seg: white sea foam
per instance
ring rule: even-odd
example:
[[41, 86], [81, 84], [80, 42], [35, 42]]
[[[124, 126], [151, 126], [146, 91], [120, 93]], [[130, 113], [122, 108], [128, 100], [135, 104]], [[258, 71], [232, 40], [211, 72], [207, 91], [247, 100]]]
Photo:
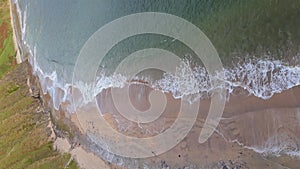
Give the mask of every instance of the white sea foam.
[[284, 154], [295, 157], [300, 157], [300, 150], [296, 149], [287, 149], [289, 148], [283, 145], [274, 145], [272, 146], [265, 147], [249, 146], [245, 146], [243, 147], [254, 151], [260, 154], [267, 155], [271, 155], [279, 157], [280, 156]]
[[[64, 85], [58, 81], [57, 73], [58, 72], [54, 71], [50, 73], [45, 73], [41, 68], [38, 63], [36, 58], [37, 58], [36, 46], [33, 47], [33, 51], [32, 51], [30, 46], [26, 43], [24, 43], [26, 46], [30, 55], [29, 61], [32, 67], [33, 73], [35, 75], [39, 78], [43, 94], [47, 94], [48, 93], [51, 97], [53, 105], [56, 110], [58, 110], [61, 103], [63, 103], [67, 101], [72, 101], [71, 97], [71, 93], [70, 88], [71, 90], [71, 84], [64, 84]], [[70, 113], [73, 112], [72, 110]]]
[[[225, 88], [231, 93], [235, 88], [240, 87], [246, 90], [257, 97], [264, 99], [268, 99], [274, 95], [275, 93], [279, 93], [292, 87], [300, 85], [300, 67], [291, 67], [286, 65], [280, 61], [275, 61], [254, 59], [250, 60], [249, 61], [224, 70], [225, 74], [225, 79], [223, 79], [225, 84]], [[210, 78], [204, 68], [198, 67], [191, 69], [189, 64], [184, 61], [181, 66], [179, 66], [175, 73], [166, 73], [163, 78], [157, 82], [155, 86], [160, 88], [165, 91], [172, 92], [175, 97], [178, 98], [182, 97], [183, 95], [200, 94], [200, 96], [204, 95], [212, 90], [209, 79]], [[211, 77], [214, 78], [219, 78], [217, 77]]]
[[[300, 151], [297, 146], [296, 143], [292, 142], [288, 142], [285, 140], [275, 139], [273, 139], [277, 137], [272, 136], [274, 137], [269, 138], [262, 146], [247, 146], [235, 139], [236, 140], [232, 140], [232, 142], [236, 143], [241, 146], [248, 149], [263, 155], [271, 155], [279, 157], [280, 156], [283, 154], [290, 155], [288, 156], [300, 157]], [[222, 133], [218, 133], [226, 140], [227, 140], [223, 135]]]
[[[280, 61], [276, 61], [253, 59], [241, 64], [237, 64], [237, 66], [228, 69], [224, 69], [225, 73], [224, 86], [229, 93], [233, 92], [234, 89], [239, 87], [245, 89], [251, 95], [264, 99], [270, 99], [275, 93], [279, 93], [292, 87], [300, 85], [300, 67], [293, 67], [286, 65]], [[183, 96], [190, 96], [192, 102], [202, 97], [208, 97], [212, 89], [210, 82], [210, 78], [204, 67], [199, 67], [191, 68], [188, 61], [184, 60], [174, 73], [166, 72], [160, 80], [153, 82], [149, 82], [149, 85], [154, 88], [159, 89], [165, 92], [171, 92], [175, 98], [180, 98]], [[114, 87], [120, 88], [130, 81], [125, 75], [115, 74], [109, 76], [99, 75], [94, 84], [86, 84], [79, 81], [74, 83], [74, 87], [80, 90], [83, 98], [83, 104], [86, 104], [92, 100], [98, 94], [103, 90]], [[59, 97], [53, 97], [56, 98], [60, 98], [60, 101], [66, 101], [69, 96], [68, 96], [71, 84], [67, 84], [61, 85], [57, 80], [57, 74], [55, 71], [51, 73], [44, 73], [38, 64], [35, 57], [31, 57], [33, 69], [39, 77], [42, 83], [50, 80], [52, 86], [42, 84], [44, 93], [48, 92], [54, 95], [57, 87], [64, 91], [64, 95]], [[30, 52], [34, 56], [36, 52]], [[215, 79], [219, 77], [211, 77]]]
[[26, 25], [27, 21], [27, 6], [25, 6], [24, 12], [22, 16], [23, 16], [22, 19], [22, 25], [21, 29], [22, 37], [25, 37], [26, 35], [27, 23]]
[[254, 95], [263, 99], [268, 99], [274, 95], [275, 93], [279, 93], [283, 91], [291, 88], [300, 84], [300, 67], [291, 67], [286, 65], [280, 61], [261, 60], [255, 59], [253, 60], [249, 60], [249, 63], [239, 64], [231, 69], [226, 70], [226, 77], [230, 87], [232, 88], [237, 87], [241, 87], [247, 90], [249, 93]]
[[[279, 61], [257, 60], [257, 61], [238, 66], [238, 68], [229, 69], [225, 70], [226, 74], [226, 79], [224, 79], [225, 84], [228, 91], [232, 92], [234, 88], [239, 87], [246, 89], [249, 93], [261, 98], [266, 99], [270, 98], [274, 93], [278, 93], [291, 87], [299, 85], [299, 79], [300, 69], [297, 67], [291, 67], [285, 66]], [[192, 69], [189, 62], [183, 61], [181, 65], [176, 69], [175, 73], [166, 72], [162, 79], [158, 81], [150, 83], [152, 87], [160, 89], [164, 91], [173, 93], [175, 98], [180, 98], [185, 95], [195, 95], [200, 94], [200, 96], [204, 95], [212, 90], [207, 72], [204, 67], [197, 67]], [[130, 80], [119, 74], [107, 77], [105, 76], [98, 76], [95, 87], [81, 83], [80, 81], [78, 87], [82, 89], [86, 95], [85, 97], [88, 98], [93, 97], [105, 89], [112, 87], [122, 87]]]
[[19, 24], [21, 27], [21, 34], [22, 36], [21, 37], [23, 41], [26, 33], [27, 23], [26, 25], [27, 21], [27, 6], [25, 6], [25, 9], [21, 9], [20, 4], [18, 1], [19, 0], [14, 0], [13, 3], [16, 4], [16, 10], [18, 14], [19, 20]]

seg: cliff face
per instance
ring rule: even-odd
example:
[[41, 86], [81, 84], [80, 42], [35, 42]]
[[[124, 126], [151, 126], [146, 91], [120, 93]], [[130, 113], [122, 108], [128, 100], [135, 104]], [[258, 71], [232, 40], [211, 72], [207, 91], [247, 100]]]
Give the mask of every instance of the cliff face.
[[76, 164], [68, 154], [61, 154], [52, 148], [53, 140], [51, 140], [51, 128], [48, 127], [50, 121], [49, 112], [42, 105], [38, 98], [33, 98], [28, 89], [27, 80], [31, 75], [29, 63], [25, 62], [19, 65], [11, 67], [10, 72], [4, 75], [0, 80], [0, 157], [0, 168], [63, 168], [67, 166], [70, 168], [77, 168]]

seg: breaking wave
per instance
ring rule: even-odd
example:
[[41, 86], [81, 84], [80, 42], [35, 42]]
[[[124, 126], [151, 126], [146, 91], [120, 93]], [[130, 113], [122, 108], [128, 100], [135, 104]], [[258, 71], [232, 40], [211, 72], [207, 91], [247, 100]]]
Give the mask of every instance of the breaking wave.
[[[231, 94], [237, 94], [235, 90], [236, 89], [240, 88], [245, 90], [247, 95], [252, 95], [264, 99], [269, 99], [275, 94], [294, 87], [300, 85], [300, 67], [296, 66], [290, 66], [280, 61], [276, 60], [272, 61], [264, 59], [250, 59], [246, 62], [237, 64], [235, 67], [224, 69], [225, 75], [224, 86], [217, 86], [225, 88], [228, 92], [228, 96]], [[174, 73], [167, 72], [163, 74], [162, 79], [153, 82], [149, 81], [145, 84], [153, 88], [161, 90], [164, 92], [170, 92], [177, 100], [185, 96], [191, 96], [189, 101], [192, 102], [202, 98], [208, 98], [213, 89], [210, 83], [210, 78], [218, 78], [218, 76], [210, 77], [205, 68], [200, 66], [192, 68], [190, 62], [186, 60], [183, 60]], [[102, 90], [110, 88], [121, 88], [125, 86], [125, 84], [142, 83], [136, 80], [147, 80], [147, 78], [136, 79], [132, 80], [127, 78], [126, 75], [116, 74], [109, 76], [105, 76], [104, 73], [98, 76], [94, 84], [87, 84], [80, 81], [74, 83], [74, 87], [78, 89], [83, 97], [82, 104], [86, 104], [96, 97]], [[55, 104], [55, 108], [59, 109], [59, 104], [70, 99], [71, 89], [72, 85], [68, 83], [64, 85], [57, 81], [57, 72], [46, 73], [40, 68], [35, 58], [37, 58], [32, 56], [31, 62], [34, 71], [40, 78], [44, 94], [45, 93], [50, 93]], [[62, 92], [55, 92], [59, 88]]]

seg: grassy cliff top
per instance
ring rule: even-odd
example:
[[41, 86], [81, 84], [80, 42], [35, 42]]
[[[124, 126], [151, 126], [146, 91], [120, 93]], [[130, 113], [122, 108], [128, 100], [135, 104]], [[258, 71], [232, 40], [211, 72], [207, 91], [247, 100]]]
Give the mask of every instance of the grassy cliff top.
[[13, 62], [13, 60], [15, 53], [13, 43], [12, 30], [10, 20], [10, 14], [9, 1], [7, 0], [1, 0], [0, 3], [0, 78], [2, 77], [3, 73], [7, 72], [10, 68]]
[[77, 168], [76, 163], [71, 158], [70, 154], [61, 154], [53, 149], [52, 143], [49, 139], [51, 132], [50, 128], [47, 127], [49, 123], [49, 117], [48, 113], [44, 112], [38, 100], [30, 96], [26, 82], [26, 78], [28, 77], [28, 63], [23, 63], [12, 68], [9, 73], [4, 74], [0, 82], [0, 168], [45, 168], [49, 169], [56, 168]]

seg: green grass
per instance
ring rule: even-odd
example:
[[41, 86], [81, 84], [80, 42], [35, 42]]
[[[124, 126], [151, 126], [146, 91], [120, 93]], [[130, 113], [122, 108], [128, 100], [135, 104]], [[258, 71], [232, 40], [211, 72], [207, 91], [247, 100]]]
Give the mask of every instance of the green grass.
[[12, 35], [12, 29], [10, 26], [10, 16], [8, 0], [4, 0], [0, 1], [0, 28], [4, 22], [7, 26], [7, 30], [3, 30], [0, 32], [0, 39], [4, 39], [2, 37], [6, 38], [2, 41], [0, 41], [2, 48], [0, 48], [0, 78], [1, 78], [3, 74], [9, 70], [12, 64], [14, 57], [15, 53], [14, 51], [14, 47]]
[[[71, 158], [69, 154], [61, 154], [58, 152], [53, 150], [52, 142], [47, 139], [50, 134], [50, 130], [47, 127], [49, 121], [44, 114], [36, 112], [36, 109], [39, 105], [39, 101], [29, 96], [27, 87], [24, 81], [16, 82], [9, 79], [21, 78], [19, 77], [15, 77], [14, 71], [19, 69], [18, 67], [10, 73], [3, 76], [4, 79], [0, 80], [0, 154], [0, 168], [4, 168], [6, 169], [13, 168], [17, 169], [22, 168], [43, 168], [47, 169], [58, 168], [64, 168], [70, 159]], [[72, 169], [77, 168], [77, 164], [73, 161], [66, 167]], [[19, 75], [24, 78], [24, 75]]]
[[3, 45], [3, 49], [0, 49], [1, 50], [0, 61], [0, 65], [7, 64], [5, 63], [10, 63], [12, 61], [12, 57], [13, 57], [15, 53], [13, 43], [12, 34], [11, 32], [5, 40], [4, 39]]

